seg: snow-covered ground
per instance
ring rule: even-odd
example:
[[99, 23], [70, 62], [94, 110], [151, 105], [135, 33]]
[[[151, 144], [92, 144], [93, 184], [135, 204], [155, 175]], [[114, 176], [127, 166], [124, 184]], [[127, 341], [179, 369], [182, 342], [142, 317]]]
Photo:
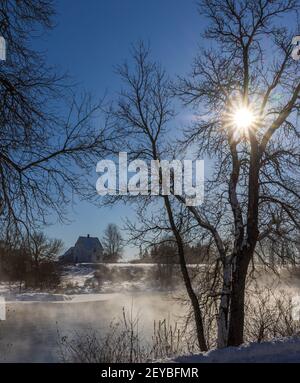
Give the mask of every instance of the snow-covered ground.
[[97, 264], [81, 263], [83, 264], [69, 265], [64, 268], [61, 285], [64, 293], [71, 294], [104, 293], [122, 293], [127, 292], [129, 293], [151, 291], [160, 291], [161, 289], [160, 284], [152, 277], [158, 265], [147, 263], [140, 264], [128, 263], [95, 263]]
[[[76, 265], [70, 265], [65, 267], [62, 277], [62, 283], [61, 283], [65, 290], [72, 292], [84, 293], [99, 292], [108, 292], [127, 291], [131, 289], [135, 290], [142, 286], [145, 286], [145, 278], [147, 271], [144, 265], [132, 265], [127, 263], [113, 264], [105, 263], [107, 264], [93, 264], [83, 263]], [[99, 285], [96, 276], [99, 271], [99, 266], [109, 270], [110, 274], [108, 280], [106, 280], [107, 275], [102, 276], [101, 281], [101, 285]], [[122, 273], [127, 272], [128, 281], [117, 281], [123, 278], [114, 278], [117, 280], [112, 280], [113, 274], [118, 270], [120, 275]], [[135, 281], [134, 274], [138, 271], [140, 272], [140, 276], [139, 280]]]
[[116, 294], [98, 293], [100, 294], [77, 294], [69, 295], [65, 294], [61, 294], [41, 293], [37, 292], [35, 293], [24, 293], [12, 295], [12, 294], [7, 296], [6, 300], [5, 300], [7, 304], [16, 302], [29, 303], [39, 302], [56, 303], [72, 303], [97, 302], [109, 300], [113, 297], [115, 298]]
[[[56, 288], [46, 292], [35, 290], [31, 288], [25, 289], [17, 283], [0, 282], [0, 296], [5, 298], [6, 302], [79, 302], [98, 301], [109, 299], [109, 294], [120, 294], [151, 293], [164, 291], [160, 281], [156, 280], [157, 276], [156, 271], [157, 265], [149, 263], [118, 263], [92, 264], [85, 263], [81, 264], [64, 266], [61, 282]], [[300, 304], [299, 278], [293, 278], [291, 274], [287, 274], [287, 270], [279, 270], [282, 278], [276, 282], [276, 289], [280, 290], [282, 288], [288, 295], [298, 299]], [[181, 282], [178, 278], [179, 273], [175, 269], [174, 274], [177, 278], [170, 289], [174, 294], [182, 287]], [[269, 274], [264, 274], [260, 281], [268, 284]], [[191, 265], [192, 269], [197, 265]]]
[[288, 338], [281, 338], [268, 342], [245, 344], [239, 347], [230, 347], [223, 349], [208, 351], [210, 352], [195, 355], [181, 356], [174, 359], [165, 361], [165, 362], [186, 363], [300, 363], [300, 337], [290, 337]]
[[[81, 301], [101, 300], [101, 296], [116, 293], [131, 293], [140, 292], [159, 291], [159, 285], [149, 277], [149, 271], [156, 265], [150, 264], [137, 264], [121, 263], [119, 264], [82, 264], [66, 266], [63, 271], [60, 285], [51, 291], [44, 292], [29, 288], [25, 289], [17, 283], [0, 282], [0, 296], [5, 298], [7, 302], [19, 301], [22, 302], [60, 302], [65, 301], [78, 302], [80, 295], [85, 295], [80, 298]], [[106, 269], [98, 277], [99, 270], [102, 266]]]
[[[111, 299], [115, 299], [120, 294], [117, 292], [110, 293], [104, 292], [89, 293], [85, 291], [84, 286], [84, 280], [83, 282], [82, 289], [79, 289], [79, 294], [43, 292], [28, 290], [20, 293], [19, 288], [17, 284], [0, 283], [0, 296], [4, 298], [7, 304], [20, 302], [21, 303], [65, 303], [73, 303], [96, 302], [107, 301]], [[127, 292], [126, 288], [122, 293]]]

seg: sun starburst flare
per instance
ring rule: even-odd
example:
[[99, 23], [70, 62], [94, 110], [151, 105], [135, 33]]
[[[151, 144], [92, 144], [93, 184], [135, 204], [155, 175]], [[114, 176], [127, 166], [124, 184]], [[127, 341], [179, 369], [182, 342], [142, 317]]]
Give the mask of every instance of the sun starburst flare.
[[252, 126], [255, 121], [255, 117], [253, 113], [249, 108], [245, 107], [242, 108], [238, 109], [237, 109], [234, 114], [233, 119], [237, 129], [243, 131], [248, 129]]
[[246, 106], [241, 103], [237, 102], [231, 107], [230, 111], [226, 113], [225, 118], [225, 124], [226, 128], [232, 131], [235, 139], [248, 138], [250, 131], [253, 131], [257, 126], [259, 118], [257, 113], [255, 109], [251, 106]]

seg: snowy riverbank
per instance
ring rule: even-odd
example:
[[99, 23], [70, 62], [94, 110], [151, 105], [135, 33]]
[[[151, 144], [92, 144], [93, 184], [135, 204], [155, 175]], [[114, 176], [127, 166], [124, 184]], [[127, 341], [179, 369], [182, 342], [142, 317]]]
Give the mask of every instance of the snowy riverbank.
[[245, 344], [239, 347], [229, 347], [224, 349], [214, 350], [205, 353], [193, 355], [181, 356], [164, 362], [187, 363], [300, 363], [300, 336], [295, 337], [281, 338], [266, 342]]

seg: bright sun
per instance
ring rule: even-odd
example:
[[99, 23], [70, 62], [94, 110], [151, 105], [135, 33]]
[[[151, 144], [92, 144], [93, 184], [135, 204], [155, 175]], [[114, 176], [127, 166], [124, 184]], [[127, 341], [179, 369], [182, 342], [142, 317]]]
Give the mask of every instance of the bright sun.
[[251, 132], [254, 132], [259, 127], [260, 121], [260, 116], [256, 106], [256, 102], [254, 102], [247, 104], [241, 99], [237, 98], [232, 100], [231, 101], [228, 109], [223, 116], [224, 125], [226, 129], [233, 134], [233, 139], [239, 140], [248, 139]]
[[238, 129], [243, 131], [247, 130], [253, 125], [255, 118], [253, 113], [250, 109], [246, 107], [242, 107], [242, 108], [237, 109], [234, 114], [233, 119], [235, 124]]

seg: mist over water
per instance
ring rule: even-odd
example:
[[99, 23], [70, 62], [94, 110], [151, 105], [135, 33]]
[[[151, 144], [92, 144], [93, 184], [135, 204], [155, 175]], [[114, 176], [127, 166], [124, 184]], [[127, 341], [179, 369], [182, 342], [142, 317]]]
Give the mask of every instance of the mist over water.
[[134, 316], [138, 315], [140, 319], [140, 330], [142, 335], [149, 339], [152, 333], [154, 320], [169, 319], [171, 323], [178, 320], [183, 311], [179, 304], [174, 301], [169, 293], [152, 293], [112, 294], [104, 294], [101, 301], [79, 302], [21, 302], [9, 303], [7, 310], [7, 320], [0, 323], [0, 362], [60, 362], [59, 337], [85, 331], [96, 330], [100, 336], [106, 331], [111, 321], [121, 317], [123, 307]]
[[[175, 292], [167, 292], [151, 290], [147, 290], [147, 278], [140, 279], [141, 275], [137, 274], [136, 278], [145, 289], [138, 291], [122, 291], [107, 293], [84, 293], [72, 295], [72, 300], [52, 302], [42, 301], [12, 301], [7, 304], [7, 319], [0, 322], [0, 362], [62, 362], [59, 344], [61, 337], [68, 336], [72, 338], [76, 333], [82, 334], [92, 331], [96, 331], [99, 337], [103, 336], [107, 331], [111, 322], [121, 319], [123, 307], [128, 314], [139, 318], [139, 331], [144, 341], [150, 341], [153, 333], [153, 327], [154, 321], [167, 319], [170, 324], [181, 321], [185, 314], [186, 308], [176, 299], [180, 293], [179, 289]], [[278, 295], [283, 292], [287, 297], [300, 296], [300, 271], [291, 273], [286, 269], [281, 269], [277, 275], [267, 269], [256, 271], [255, 277], [249, 288], [249, 293], [255, 295], [258, 289], [263, 289], [271, 286], [273, 292]], [[110, 288], [116, 287], [121, 288], [116, 278]], [[130, 272], [128, 283], [134, 283], [135, 279]], [[182, 284], [180, 290], [184, 291]], [[149, 266], [143, 268], [149, 270]], [[120, 277], [120, 269], [117, 276]]]

